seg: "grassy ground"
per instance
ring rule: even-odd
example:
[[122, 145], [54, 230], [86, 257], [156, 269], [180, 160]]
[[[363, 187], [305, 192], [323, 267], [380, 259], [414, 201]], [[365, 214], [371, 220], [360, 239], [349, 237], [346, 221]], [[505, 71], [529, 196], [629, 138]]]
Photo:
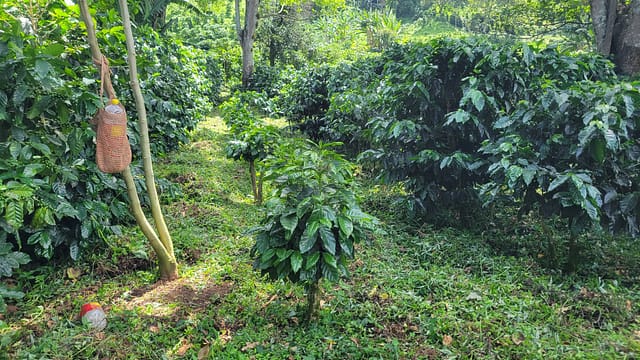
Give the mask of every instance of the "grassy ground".
[[[193, 142], [157, 165], [156, 173], [181, 185], [182, 198], [164, 206], [181, 265], [181, 279], [157, 284], [153, 260], [140, 232], [132, 228], [121, 238], [113, 239], [105, 257], [103, 249], [82, 264], [45, 266], [15, 279], [28, 293], [24, 300], [11, 308], [0, 331], [0, 358], [33, 359], [409, 359], [616, 359], [640, 357], [640, 296], [637, 280], [619, 269], [620, 277], [567, 276], [541, 267], [537, 258], [500, 256], [488, 245], [503, 242], [501, 232], [474, 233], [407, 226], [390, 203], [391, 195], [383, 188], [367, 186], [365, 208], [381, 218], [383, 232], [358, 247], [357, 259], [351, 265], [352, 277], [335, 284], [323, 283], [324, 296], [319, 320], [312, 324], [301, 324], [304, 296], [302, 289], [284, 282], [269, 282], [252, 270], [249, 252], [253, 241], [242, 232], [260, 219], [261, 210], [252, 204], [248, 172], [245, 164], [225, 159], [222, 150], [226, 135], [219, 119], [212, 119], [193, 134]], [[106, 330], [97, 333], [83, 326], [77, 318], [81, 304], [92, 300], [102, 303], [109, 318]]]

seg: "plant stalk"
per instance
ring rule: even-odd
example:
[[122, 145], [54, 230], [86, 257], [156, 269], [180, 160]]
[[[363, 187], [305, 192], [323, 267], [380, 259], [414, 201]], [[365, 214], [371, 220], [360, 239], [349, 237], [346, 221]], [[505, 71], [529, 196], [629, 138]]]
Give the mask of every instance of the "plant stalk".
[[312, 320], [317, 318], [319, 312], [320, 304], [321, 293], [320, 280], [315, 280], [314, 282], [310, 283], [307, 289], [307, 307], [304, 319], [306, 324], [310, 324]]

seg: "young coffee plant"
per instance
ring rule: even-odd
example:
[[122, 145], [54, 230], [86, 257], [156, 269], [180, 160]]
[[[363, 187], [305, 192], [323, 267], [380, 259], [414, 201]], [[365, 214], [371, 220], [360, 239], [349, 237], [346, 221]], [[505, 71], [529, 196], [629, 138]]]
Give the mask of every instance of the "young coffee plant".
[[[231, 132], [232, 138], [227, 144], [225, 148], [226, 156], [235, 160], [243, 160], [249, 162], [249, 168], [255, 204], [261, 205], [263, 196], [262, 193], [262, 177], [258, 172], [256, 167], [260, 161], [264, 160], [272, 151], [280, 136], [279, 130], [274, 126], [265, 125], [261, 119], [255, 114], [247, 104], [246, 99], [241, 95], [230, 99], [221, 105], [220, 108], [225, 121]], [[248, 94], [249, 98], [253, 95]]]
[[307, 322], [317, 315], [320, 296], [320, 281], [324, 278], [334, 282], [342, 275], [347, 275], [347, 261], [354, 258], [354, 243], [366, 238], [366, 230], [372, 230], [377, 220], [361, 211], [353, 187], [353, 165], [331, 149], [336, 143], [316, 144], [309, 141], [292, 148], [288, 145], [282, 145], [270, 160], [265, 178], [271, 181], [274, 189], [266, 205], [266, 216], [259, 226], [252, 229], [256, 242], [251, 253], [255, 258], [254, 267], [273, 279], [286, 279], [305, 285], [307, 292], [307, 310], [305, 316]]

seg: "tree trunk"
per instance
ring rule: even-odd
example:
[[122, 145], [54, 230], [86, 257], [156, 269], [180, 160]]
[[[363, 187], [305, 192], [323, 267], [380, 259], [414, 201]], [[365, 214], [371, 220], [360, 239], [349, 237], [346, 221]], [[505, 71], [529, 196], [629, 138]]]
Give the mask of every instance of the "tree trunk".
[[254, 60], [253, 51], [254, 37], [257, 27], [259, 0], [245, 0], [245, 6], [244, 27], [242, 27], [240, 20], [240, 0], [235, 0], [235, 22], [237, 34], [240, 42], [242, 54], [242, 85], [244, 89], [250, 86], [254, 68]]
[[126, 40], [129, 67], [130, 69], [130, 82], [135, 100], [138, 117], [138, 123], [140, 131], [140, 142], [145, 178], [152, 214], [159, 237], [165, 251], [162, 257], [166, 258], [165, 261], [159, 261], [160, 272], [162, 280], [172, 280], [178, 277], [177, 269], [172, 240], [170, 235], [161, 210], [160, 203], [155, 184], [155, 179], [150, 148], [150, 144], [145, 105], [138, 79], [138, 77], [135, 48], [128, 8], [127, 0], [119, 0], [120, 9], [123, 22], [123, 26]]
[[590, 0], [591, 13], [596, 42], [597, 51], [606, 56], [612, 55], [618, 72], [624, 75], [636, 75], [640, 74], [640, 0], [632, 0], [627, 4], [619, 2], [615, 0]]
[[320, 306], [321, 290], [319, 280], [317, 280], [308, 285], [307, 292], [307, 307], [306, 312], [304, 318], [305, 324], [309, 324], [313, 319], [317, 318]]
[[628, 75], [640, 75], [640, 0], [632, 0], [628, 5], [620, 7], [615, 26], [612, 45], [612, 52], [614, 55], [614, 61], [620, 74]]
[[[178, 277], [177, 264], [172, 247], [170, 254], [167, 250], [151, 225], [148, 221], [143, 212], [132, 173], [128, 166], [122, 173], [127, 189], [130, 204], [130, 208], [145, 237], [149, 240], [151, 246], [158, 257], [161, 279], [173, 279]], [[82, 19], [86, 26], [88, 40], [92, 56], [95, 60], [100, 61], [103, 56], [98, 45], [92, 18], [86, 0], [80, 0], [79, 5]], [[115, 91], [111, 82], [110, 76], [106, 76], [104, 80], [107, 93], [110, 98], [116, 98]]]
[[597, 51], [605, 56], [610, 54], [613, 35], [614, 31], [613, 31], [617, 15], [617, 0], [591, 0], [591, 13], [595, 36]]

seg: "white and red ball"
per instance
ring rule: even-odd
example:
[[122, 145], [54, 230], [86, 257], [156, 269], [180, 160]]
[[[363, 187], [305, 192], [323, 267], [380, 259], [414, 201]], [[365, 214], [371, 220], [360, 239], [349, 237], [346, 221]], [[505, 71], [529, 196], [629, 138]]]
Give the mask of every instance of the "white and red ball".
[[87, 303], [82, 306], [80, 314], [83, 324], [88, 326], [97, 330], [103, 330], [107, 324], [106, 315], [100, 304], [95, 302], [90, 302], [92, 303]]

